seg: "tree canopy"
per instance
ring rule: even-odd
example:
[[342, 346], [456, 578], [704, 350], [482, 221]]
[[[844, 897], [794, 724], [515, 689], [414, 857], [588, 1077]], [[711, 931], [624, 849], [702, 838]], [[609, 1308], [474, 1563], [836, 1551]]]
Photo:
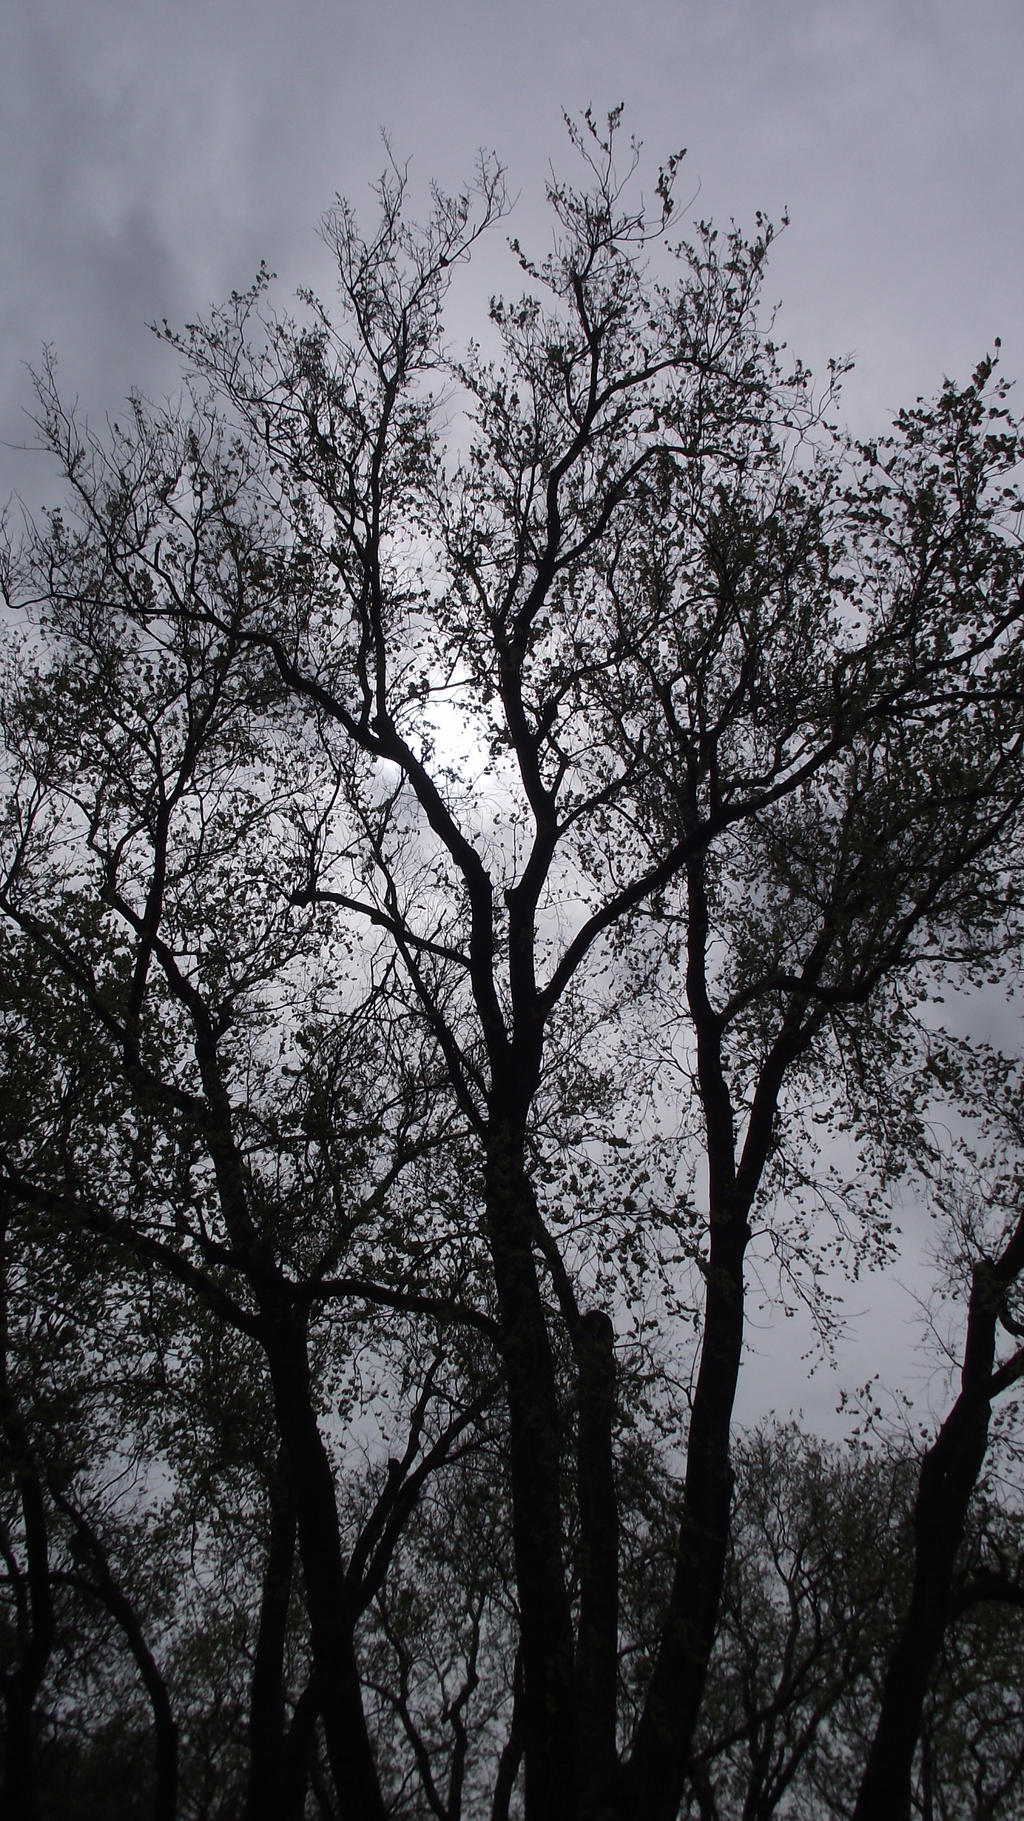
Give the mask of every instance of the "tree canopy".
[[[135, 397], [101, 435], [77, 419], [48, 361], [36, 376], [38, 430], [64, 472], [66, 501], [7, 544], [0, 887], [5, 1094], [0, 1162], [4, 1777], [12, 1812], [65, 1813], [42, 1767], [47, 1726], [80, 1793], [112, 1754], [146, 1763], [124, 1813], [477, 1817], [613, 1821], [780, 1814], [1008, 1813], [1022, 1774], [1006, 1694], [1022, 1580], [1006, 1546], [1015, 1489], [983, 1498], [993, 1410], [1024, 1374], [1016, 1290], [1024, 1263], [1014, 1062], [941, 1026], [943, 992], [1007, 993], [1019, 962], [1024, 756], [1020, 433], [993, 353], [865, 444], [836, 428], [838, 367], [821, 388], [776, 338], [761, 295], [772, 225], [674, 238], [672, 157], [642, 200], [640, 148], [589, 115], [569, 127], [579, 178], [551, 181], [552, 247], [542, 258], [513, 240], [523, 292], [493, 300], [476, 342], [453, 351], [448, 304], [472, 250], [509, 212], [497, 162], [415, 220], [406, 171], [389, 163], [368, 232], [341, 202], [322, 224], [338, 275], [334, 308], [303, 292], [297, 318], [274, 309], [270, 274], [180, 334], [184, 394], [166, 407]], [[801, 1440], [733, 1437], [752, 1243], [828, 1324], [835, 1277], [886, 1255], [888, 1184], [903, 1173], [931, 1183], [971, 1287], [960, 1393], [920, 1462], [848, 1466]], [[975, 1174], [973, 1216], [949, 1218], [954, 1166], [934, 1136], [936, 1107], [987, 1118], [1001, 1164]], [[828, 1562], [846, 1506], [863, 1509], [863, 1536]]]

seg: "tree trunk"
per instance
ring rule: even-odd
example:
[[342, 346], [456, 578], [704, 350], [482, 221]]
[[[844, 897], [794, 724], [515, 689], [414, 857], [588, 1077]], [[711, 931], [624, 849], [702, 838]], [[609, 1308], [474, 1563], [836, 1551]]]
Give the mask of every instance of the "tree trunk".
[[123, 1630], [150, 1700], [153, 1716], [155, 1740], [154, 1769], [155, 1775], [153, 1821], [175, 1821], [178, 1809], [178, 1758], [179, 1734], [167, 1688], [156, 1661], [146, 1642], [134, 1608], [113, 1580], [103, 1563], [103, 1583], [97, 1590], [101, 1599]]
[[521, 1629], [523, 1678], [522, 1733], [527, 1821], [575, 1821], [578, 1813], [573, 1633], [562, 1559], [563, 1535], [560, 1489], [562, 1435], [550, 1341], [533, 1256], [537, 1212], [523, 1166], [522, 1140], [506, 1126], [490, 1134], [486, 1189], [489, 1238], [501, 1318], [501, 1343], [509, 1404], [512, 1529]]
[[968, 1507], [987, 1448], [997, 1321], [1006, 1283], [986, 1260], [975, 1266], [970, 1298], [960, 1393], [921, 1466], [914, 1508], [914, 1576], [909, 1605], [888, 1662], [874, 1738], [854, 1812], [854, 1821], [906, 1821], [910, 1814], [912, 1773], [928, 1687], [949, 1618], [956, 1558], [963, 1535]]
[[705, 1317], [697, 1379], [691, 1407], [683, 1501], [674, 1578], [660, 1644], [624, 1784], [622, 1813], [632, 1821], [676, 1821], [716, 1630], [728, 1541], [733, 1478], [730, 1460], [731, 1422], [742, 1355], [744, 1320], [744, 1256], [750, 1236], [748, 1216], [768, 1152], [785, 1055], [780, 1035], [763, 1067], [751, 1109], [741, 1161], [737, 1170], [735, 1117], [723, 1057], [723, 1026], [710, 1001], [707, 972], [710, 919], [703, 852], [697, 851], [686, 864], [688, 902], [686, 992], [697, 1041], [697, 1073], [704, 1114], [708, 1165], [709, 1255], [705, 1271]]
[[316, 1747], [316, 1735], [319, 1707], [315, 1681], [311, 1680], [298, 1698], [285, 1739], [281, 1821], [304, 1821], [311, 1765]]
[[34, 1690], [30, 1694], [12, 1678], [4, 1689], [5, 1725], [3, 1782], [0, 1786], [0, 1813], [24, 1821], [36, 1821], [38, 1810], [34, 1742]]
[[279, 1821], [287, 1813], [285, 1789], [286, 1745], [284, 1667], [297, 1526], [295, 1507], [286, 1461], [279, 1456], [272, 1473], [270, 1492], [270, 1529], [262, 1584], [260, 1613], [250, 1692], [249, 1738], [250, 1742], [249, 1777], [245, 1814], [246, 1821]]
[[75, 1539], [74, 1553], [83, 1565], [83, 1572], [66, 1577], [78, 1590], [99, 1601], [122, 1630], [150, 1701], [155, 1735], [153, 1821], [174, 1821], [177, 1814], [179, 1771], [178, 1760], [179, 1734], [167, 1686], [147, 1641], [134, 1605], [113, 1575], [103, 1542], [84, 1512], [76, 1507], [57, 1487], [51, 1486], [51, 1495], [73, 1527]]
[[8, 1365], [9, 1337], [6, 1206], [0, 1214], [0, 1451], [19, 1493], [24, 1531], [25, 1573], [10, 1568], [21, 1583], [15, 1664], [0, 1677], [7, 1720], [4, 1772], [0, 1806], [1, 1813], [33, 1821], [37, 1811], [35, 1764], [35, 1702], [53, 1650], [55, 1627], [50, 1569], [47, 1511], [28, 1430], [9, 1383]]
[[271, 1376], [279, 1435], [287, 1458], [294, 1499], [317, 1689], [331, 1774], [344, 1821], [384, 1821], [385, 1811], [365, 1720], [354, 1640], [355, 1612], [346, 1581], [331, 1466], [318, 1426], [312, 1396], [305, 1335], [289, 1310], [278, 1310], [264, 1321], [264, 1342]]
[[661, 1643], [623, 1784], [622, 1814], [632, 1821], [676, 1821], [714, 1640], [728, 1543], [733, 1477], [728, 1448], [743, 1342], [743, 1260], [750, 1233], [745, 1216], [737, 1214], [712, 1218], [710, 1257], [706, 1278], [705, 1329], [691, 1413], [683, 1503], [675, 1571]]
[[499, 1757], [495, 1778], [490, 1821], [509, 1821], [511, 1802], [522, 1759], [521, 1715], [522, 1697], [521, 1646], [517, 1649], [513, 1673], [513, 1704], [509, 1733]]
[[577, 1679], [579, 1778], [582, 1821], [612, 1821], [617, 1781], [616, 1722], [618, 1658], [618, 1516], [612, 1445], [615, 1397], [614, 1331], [609, 1316], [595, 1309], [584, 1315], [577, 1338], [578, 1405], [577, 1482], [580, 1533], [579, 1562], [580, 1603], [577, 1645]]

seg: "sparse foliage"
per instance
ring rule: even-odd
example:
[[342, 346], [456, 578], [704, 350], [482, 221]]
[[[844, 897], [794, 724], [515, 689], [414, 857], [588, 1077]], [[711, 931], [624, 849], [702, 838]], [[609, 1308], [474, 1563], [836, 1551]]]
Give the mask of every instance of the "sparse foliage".
[[[138, 398], [102, 438], [75, 419], [48, 364], [37, 377], [39, 431], [67, 480], [68, 500], [8, 551], [1, 892], [14, 1107], [0, 1162], [10, 1231], [89, 1311], [75, 1371], [123, 1426], [127, 1478], [113, 1528], [157, 1501], [167, 1563], [190, 1551], [201, 1625], [124, 1573], [116, 1583], [162, 1639], [191, 1813], [243, 1783], [246, 1816], [526, 1815], [529, 1821], [672, 1821], [681, 1812], [771, 1814], [853, 1723], [837, 1717], [851, 1677], [890, 1713], [877, 1655], [911, 1618], [876, 1600], [879, 1635], [852, 1637], [849, 1607], [881, 1584], [873, 1563], [827, 1563], [816, 1515], [844, 1482], [836, 1464], [805, 1450], [769, 1495], [750, 1443], [738, 1504], [732, 1431], [753, 1236], [828, 1325], [827, 1274], [885, 1251], [885, 1182], [935, 1163], [927, 1114], [959, 1066], [934, 1007], [944, 988], [1005, 983], [1018, 954], [1024, 760], [1020, 434], [993, 356], [863, 446], [835, 428], [837, 368], [822, 391], [776, 339], [760, 295], [773, 227], [671, 238], [674, 158], [655, 176], [649, 211], [617, 116], [568, 124], [582, 180], [550, 183], [554, 238], [546, 257], [512, 241], [523, 294], [493, 301], [478, 343], [452, 351], [445, 306], [462, 264], [508, 208], [498, 164], [415, 223], [407, 172], [389, 162], [370, 235], [341, 201], [323, 222], [339, 278], [335, 311], [306, 293], [298, 321], [273, 311], [269, 276], [172, 340], [188, 370], [184, 402], [161, 410]], [[925, 1459], [915, 1513], [944, 1524], [943, 1595], [892, 1814], [909, 1812], [915, 1746], [928, 1730], [992, 1391], [992, 1357], [954, 1511]], [[33, 1787], [33, 1729], [58, 1635], [45, 1547], [5, 1688], [25, 1707], [23, 1785]], [[54, 1451], [26, 1410], [7, 1431], [17, 1497], [6, 1582], [15, 1608]], [[93, 1522], [106, 1471], [93, 1459], [45, 1522]], [[996, 1260], [985, 1320], [1014, 1319], [1017, 1237]], [[222, 1691], [221, 1707], [186, 1719], [194, 1688]], [[745, 1549], [777, 1575], [761, 1604]], [[206, 1739], [209, 1791], [189, 1766]], [[868, 1470], [848, 1484], [874, 1510]], [[643, 1572], [649, 1525], [659, 1583]]]

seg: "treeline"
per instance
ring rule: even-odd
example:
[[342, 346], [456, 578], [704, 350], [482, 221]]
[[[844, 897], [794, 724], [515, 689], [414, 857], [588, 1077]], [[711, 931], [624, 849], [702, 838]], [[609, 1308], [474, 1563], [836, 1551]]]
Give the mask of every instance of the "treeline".
[[[3, 1515], [6, 1568], [5, 1672], [18, 1667], [29, 1608], [41, 1672], [31, 1710], [35, 1812], [45, 1821], [108, 1821], [108, 1817], [334, 1816], [345, 1811], [332, 1794], [309, 1669], [308, 1625], [294, 1553], [295, 1526], [264, 1424], [239, 1399], [238, 1361], [219, 1384], [214, 1360], [190, 1391], [214, 1402], [176, 1417], [192, 1438], [180, 1484], [145, 1452], [137, 1395], [146, 1384], [157, 1428], [174, 1422], [166, 1382], [147, 1377], [145, 1352], [134, 1360], [135, 1416], [124, 1413], [118, 1455], [75, 1462], [69, 1398], [58, 1422], [51, 1394], [24, 1412], [38, 1484], [49, 1584], [49, 1631], [31, 1597], [27, 1484], [7, 1485]], [[876, 1721], [886, 1661], [909, 1595], [916, 1460], [866, 1448], [825, 1446], [788, 1424], [737, 1438], [736, 1487], [719, 1627], [681, 1815], [701, 1819], [840, 1816], [852, 1812]], [[516, 1630], [507, 1494], [499, 1450], [485, 1435], [423, 1495], [359, 1628], [359, 1646], [388, 1812], [450, 1821], [519, 1813]], [[982, 1495], [963, 1546], [951, 1625], [928, 1694], [914, 1779], [913, 1814], [936, 1818], [1019, 1814], [1024, 1776], [1024, 1629], [1019, 1612], [987, 1584], [993, 1558], [1018, 1563], [1019, 1514]], [[679, 1494], [646, 1434], [622, 1438], [621, 1478], [631, 1497], [622, 1579], [619, 1698], [627, 1728], [639, 1705], [663, 1616]], [[342, 1504], [356, 1525], [370, 1503], [363, 1478], [340, 1486]], [[130, 1475], [123, 1443], [137, 1441]]]

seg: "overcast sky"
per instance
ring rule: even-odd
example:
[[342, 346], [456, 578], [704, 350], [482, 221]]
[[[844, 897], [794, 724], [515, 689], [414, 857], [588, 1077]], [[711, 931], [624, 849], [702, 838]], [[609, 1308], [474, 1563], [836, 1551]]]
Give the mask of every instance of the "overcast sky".
[[[455, 185], [471, 170], [478, 147], [495, 149], [521, 198], [514, 228], [527, 240], [540, 212], [547, 161], [565, 162], [561, 109], [605, 111], [618, 101], [655, 161], [686, 145], [679, 200], [716, 219], [792, 216], [768, 280], [791, 345], [820, 369], [830, 352], [858, 358], [846, 410], [857, 430], [878, 429], [903, 401], [935, 389], [945, 372], [963, 377], [999, 334], [1008, 373], [1022, 372], [1023, 0], [570, 0], [202, 0], [7, 0], [0, 26], [2, 275], [0, 439], [24, 440], [25, 368], [52, 342], [67, 386], [93, 413], [114, 408], [131, 386], [158, 396], [174, 388], [176, 369], [145, 326], [164, 315], [180, 324], [249, 281], [262, 257], [280, 274], [283, 290], [324, 275], [315, 222], [339, 191], [361, 204], [381, 162], [381, 128], [418, 177]], [[891, 1280], [858, 1301], [882, 1309], [893, 1367], [918, 1318]], [[42, 485], [37, 461], [0, 447], [0, 483], [37, 497]], [[782, 1393], [822, 1421], [836, 1398], [831, 1384]], [[874, 1363], [852, 1356], [851, 1375], [864, 1379]]]

